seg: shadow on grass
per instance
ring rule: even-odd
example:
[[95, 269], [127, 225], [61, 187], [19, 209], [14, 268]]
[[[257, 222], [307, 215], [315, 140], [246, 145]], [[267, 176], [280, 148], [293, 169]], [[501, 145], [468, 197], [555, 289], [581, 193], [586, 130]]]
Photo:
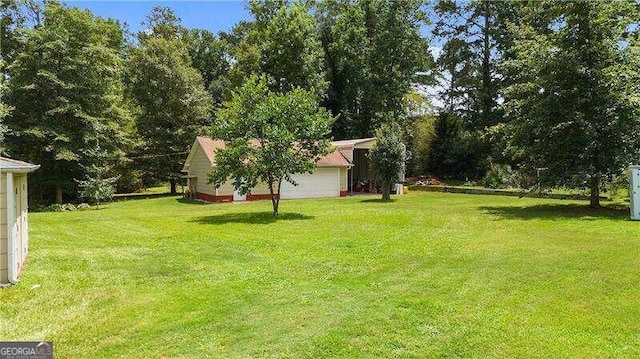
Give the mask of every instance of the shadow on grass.
[[315, 217], [297, 213], [282, 213], [275, 217], [272, 212], [253, 212], [251, 213], [229, 213], [196, 218], [193, 222], [204, 224], [208, 224], [217, 225], [231, 223], [258, 224], [270, 224], [278, 221], [309, 220], [315, 218]]
[[536, 205], [524, 207], [501, 207], [481, 206], [479, 209], [489, 214], [499, 216], [505, 219], [519, 219], [523, 220], [542, 219], [556, 220], [563, 219], [596, 220], [601, 219], [606, 219], [624, 221], [630, 220], [630, 215], [629, 208], [622, 205], [608, 205], [604, 207], [596, 209], [592, 209], [588, 205], [570, 204], [550, 204], [546, 205]]
[[198, 205], [202, 205], [211, 204], [209, 203], [205, 202], [188, 198], [186, 198], [182, 197], [175, 200], [179, 203], [186, 204]]
[[376, 198], [372, 199], [366, 199], [359, 201], [362, 203], [392, 203], [396, 201], [396, 199], [384, 200], [383, 200], [380, 198]]

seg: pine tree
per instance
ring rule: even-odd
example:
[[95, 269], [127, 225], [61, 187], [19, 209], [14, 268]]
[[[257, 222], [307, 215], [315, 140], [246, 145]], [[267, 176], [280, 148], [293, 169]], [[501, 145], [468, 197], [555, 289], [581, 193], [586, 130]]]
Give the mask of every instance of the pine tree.
[[83, 180], [76, 180], [78, 184], [80, 197], [96, 205], [96, 210], [99, 209], [100, 203], [111, 200], [115, 192], [117, 182], [120, 176], [111, 176], [114, 166], [107, 163], [109, 156], [107, 151], [102, 150], [97, 145], [95, 148], [87, 150], [87, 156], [91, 158], [91, 164], [86, 166], [84, 165], [81, 166], [85, 173]]

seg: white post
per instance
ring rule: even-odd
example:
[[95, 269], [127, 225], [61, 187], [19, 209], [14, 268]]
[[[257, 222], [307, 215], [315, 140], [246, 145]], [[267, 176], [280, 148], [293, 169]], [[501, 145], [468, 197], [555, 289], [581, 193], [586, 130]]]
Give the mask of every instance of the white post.
[[629, 191], [630, 195], [630, 204], [631, 220], [640, 220], [640, 165], [633, 165], [629, 167], [630, 173], [630, 187]]
[[16, 251], [16, 234], [17, 228], [16, 224], [15, 201], [15, 194], [14, 177], [12, 172], [7, 172], [7, 179], [6, 183], [7, 189], [7, 243], [8, 265], [8, 279], [10, 283], [14, 284], [18, 282], [17, 274]]

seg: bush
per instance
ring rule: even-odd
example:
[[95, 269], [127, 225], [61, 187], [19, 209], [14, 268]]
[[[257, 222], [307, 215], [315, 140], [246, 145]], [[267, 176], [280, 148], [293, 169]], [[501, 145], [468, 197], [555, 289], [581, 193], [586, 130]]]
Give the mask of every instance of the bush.
[[90, 205], [86, 203], [81, 203], [77, 205], [70, 203], [64, 204], [39, 205], [34, 205], [31, 209], [32, 212], [69, 212], [78, 210], [82, 211], [85, 210], [90, 209]]
[[491, 164], [489, 169], [486, 174], [484, 180], [485, 187], [490, 188], [510, 188], [519, 187], [520, 177], [518, 174], [511, 169], [511, 166], [504, 164]]
[[609, 192], [609, 197], [614, 200], [619, 200], [631, 197], [629, 192], [630, 186], [630, 171], [627, 169], [621, 174], [614, 177], [605, 189], [605, 192]]

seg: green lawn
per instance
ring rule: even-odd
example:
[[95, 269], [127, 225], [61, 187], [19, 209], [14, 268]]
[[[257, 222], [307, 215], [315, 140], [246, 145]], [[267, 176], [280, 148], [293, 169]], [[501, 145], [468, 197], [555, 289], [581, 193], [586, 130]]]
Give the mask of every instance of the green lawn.
[[269, 202], [200, 205], [169, 198], [112, 203], [97, 211], [31, 214], [31, 252], [19, 285], [0, 291], [0, 338], [4, 340], [54, 340], [56, 358], [104, 357], [153, 358], [344, 357], [521, 357], [639, 357], [640, 349], [640, 223], [629, 221], [627, 209], [609, 209], [593, 212], [574, 202], [433, 193], [412, 193], [387, 204], [362, 196], [338, 199], [282, 201], [280, 220], [272, 220]]

